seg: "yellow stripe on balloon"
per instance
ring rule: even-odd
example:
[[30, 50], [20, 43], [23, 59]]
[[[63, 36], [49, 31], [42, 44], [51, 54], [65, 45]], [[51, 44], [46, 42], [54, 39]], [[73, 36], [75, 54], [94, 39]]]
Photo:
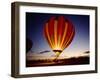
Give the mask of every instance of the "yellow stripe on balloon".
[[54, 36], [52, 34], [50, 37], [53, 47], [54, 48], [55, 47], [54, 40]]
[[54, 35], [55, 45], [55, 49], [57, 49], [57, 20], [55, 20], [54, 25]]
[[62, 50], [63, 48], [63, 44], [66, 36], [68, 25], [68, 23], [65, 23], [65, 27], [64, 32], [60, 46]]
[[72, 32], [67, 42], [68, 43], [65, 43], [64, 47], [63, 45], [63, 49], [64, 49], [68, 46], [69, 42], [72, 38], [74, 34], [74, 31], [72, 31]]
[[58, 35], [58, 45], [57, 45], [59, 48], [60, 50], [61, 48], [60, 44], [61, 40], [61, 35]]
[[50, 43], [51, 48], [53, 48], [54, 47], [50, 38], [48, 30], [48, 23], [46, 23], [46, 29], [47, 37]]

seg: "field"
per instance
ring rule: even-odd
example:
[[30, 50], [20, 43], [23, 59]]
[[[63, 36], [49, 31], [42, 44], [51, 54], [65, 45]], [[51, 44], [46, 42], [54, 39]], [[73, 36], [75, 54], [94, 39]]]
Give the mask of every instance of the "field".
[[42, 66], [54, 66], [67, 65], [76, 65], [85, 64], [89, 64], [89, 57], [88, 56], [84, 56], [82, 57], [74, 57], [66, 59], [67, 58], [63, 59], [55, 59], [57, 60], [51, 59], [47, 59], [33, 60], [26, 60], [26, 67], [34, 67], [39, 66], [37, 67]]

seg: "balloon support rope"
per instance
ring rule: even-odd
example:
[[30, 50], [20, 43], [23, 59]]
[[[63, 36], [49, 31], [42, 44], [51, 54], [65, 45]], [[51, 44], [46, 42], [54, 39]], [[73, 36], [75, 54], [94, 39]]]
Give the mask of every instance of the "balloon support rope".
[[60, 52], [56, 52], [57, 55], [56, 58], [55, 57], [53, 61], [55, 61], [53, 62], [57, 61], [58, 58], [60, 54]]

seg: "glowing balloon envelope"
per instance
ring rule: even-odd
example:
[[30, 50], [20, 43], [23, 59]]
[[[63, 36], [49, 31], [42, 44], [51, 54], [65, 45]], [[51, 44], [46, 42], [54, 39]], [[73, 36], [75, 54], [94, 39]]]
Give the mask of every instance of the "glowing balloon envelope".
[[47, 41], [54, 52], [56, 53], [57, 57], [60, 55], [63, 50], [69, 46], [72, 41], [75, 34], [75, 29], [73, 25], [69, 20], [64, 18], [63, 16], [58, 16], [60, 17], [52, 17], [45, 23], [44, 30], [44, 34]]

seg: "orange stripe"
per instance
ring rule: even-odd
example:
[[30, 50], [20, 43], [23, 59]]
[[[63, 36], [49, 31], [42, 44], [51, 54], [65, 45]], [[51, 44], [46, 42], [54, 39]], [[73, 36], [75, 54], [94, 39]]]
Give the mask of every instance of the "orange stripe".
[[58, 45], [57, 45], [60, 50], [61, 48], [60, 44], [61, 40], [61, 35], [58, 35]]
[[52, 34], [50, 37], [53, 47], [54, 50], [54, 44], [55, 46], [54, 41], [54, 36]]
[[68, 23], [65, 23], [65, 27], [64, 32], [60, 46], [62, 50], [63, 48], [63, 46], [64, 40], [66, 36], [68, 25]]
[[55, 50], [57, 47], [57, 20], [55, 20], [54, 25], [54, 36], [55, 46]]
[[47, 37], [49, 41], [49, 43], [52, 49], [53, 49], [53, 45], [49, 35], [48, 28], [48, 23], [46, 23], [46, 29]]
[[64, 50], [68, 45], [74, 34], [73, 35], [74, 31], [73, 30], [68, 41], [67, 40], [67, 44], [66, 42], [65, 45], [63, 47]]

